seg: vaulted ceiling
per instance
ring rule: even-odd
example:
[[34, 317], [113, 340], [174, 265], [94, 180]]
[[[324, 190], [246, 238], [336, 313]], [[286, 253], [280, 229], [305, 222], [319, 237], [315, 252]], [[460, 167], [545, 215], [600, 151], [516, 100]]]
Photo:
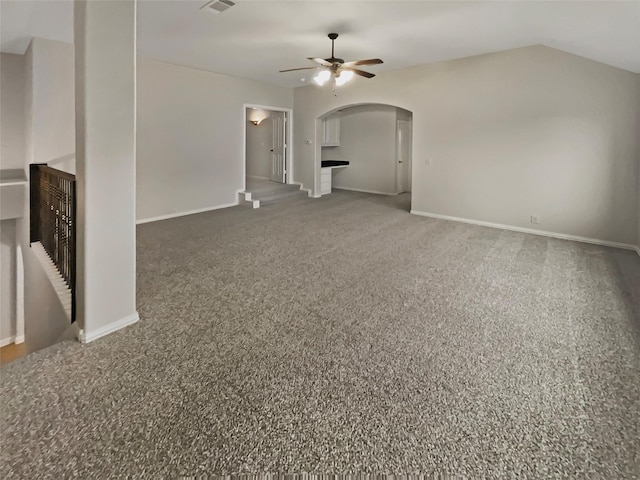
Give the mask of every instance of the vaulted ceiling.
[[[330, 42], [326, 36], [330, 31], [341, 34], [336, 43], [336, 55], [347, 60], [377, 57], [384, 59], [385, 64], [368, 68], [375, 73], [416, 65], [539, 44], [545, 45], [640, 74], [640, 2], [523, 1], [501, 2], [471, 1], [466, 2], [450, 1], [305, 1], [233, 0], [237, 4], [222, 14], [214, 14], [200, 8], [206, 0], [138, 0], [138, 50], [140, 54], [177, 64], [289, 87], [303, 85], [311, 76], [305, 72], [277, 73], [281, 69], [312, 66], [306, 57], [330, 57]], [[34, 36], [68, 42], [73, 42], [73, 1], [1, 0], [0, 25], [1, 51], [13, 53], [24, 53], [30, 38]]]

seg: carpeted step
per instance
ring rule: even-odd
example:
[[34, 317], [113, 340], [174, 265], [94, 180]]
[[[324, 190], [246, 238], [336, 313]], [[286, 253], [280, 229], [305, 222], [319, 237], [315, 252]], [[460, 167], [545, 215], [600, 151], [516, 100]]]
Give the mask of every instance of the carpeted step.
[[305, 191], [301, 191], [297, 185], [295, 190], [290, 190], [274, 192], [269, 194], [263, 195], [253, 195], [253, 197], [260, 201], [260, 205], [263, 205], [277, 202], [277, 201], [297, 196], [304, 197], [306, 198], [308, 195]]

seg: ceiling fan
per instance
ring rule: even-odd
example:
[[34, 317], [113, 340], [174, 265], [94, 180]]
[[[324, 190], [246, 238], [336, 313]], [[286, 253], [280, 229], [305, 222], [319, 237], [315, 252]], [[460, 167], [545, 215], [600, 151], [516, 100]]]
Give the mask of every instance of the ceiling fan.
[[364, 65], [374, 65], [383, 63], [382, 59], [371, 59], [346, 62], [340, 58], [336, 58], [334, 52], [334, 42], [338, 37], [338, 33], [329, 33], [328, 36], [332, 43], [332, 48], [331, 57], [326, 59], [309, 57], [308, 59], [320, 65], [320, 66], [289, 69], [280, 71], [279, 73], [302, 70], [321, 70], [313, 79], [318, 85], [322, 85], [331, 78], [335, 80], [335, 85], [339, 86], [344, 84], [352, 78], [354, 74], [367, 78], [371, 78], [376, 75], [353, 67]]

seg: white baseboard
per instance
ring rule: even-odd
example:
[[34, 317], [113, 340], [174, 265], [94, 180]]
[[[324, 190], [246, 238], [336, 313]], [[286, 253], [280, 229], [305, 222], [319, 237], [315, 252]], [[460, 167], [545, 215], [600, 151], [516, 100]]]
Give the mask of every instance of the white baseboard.
[[182, 212], [169, 214], [160, 216], [136, 220], [136, 224], [141, 224], [164, 220], [173, 218], [206, 212], [240, 205], [237, 201], [232, 203], [224, 204], [200, 209]]
[[3, 339], [0, 339], [0, 347], [3, 347], [13, 343], [22, 343], [16, 341], [16, 337], [15, 336], [11, 336]]
[[638, 247], [628, 244], [567, 234], [539, 230], [507, 225], [449, 216], [414, 210], [412, 209], [410, 213], [415, 215], [445, 220], [500, 229], [549, 237], [611, 247], [632, 250], [636, 250]]
[[379, 195], [394, 196], [398, 195], [397, 193], [393, 192], [393, 193], [377, 191], [361, 189], [350, 188], [344, 187], [333, 186], [332, 189], [351, 191], [365, 193], [375, 194]]
[[135, 323], [139, 321], [139, 315], [137, 311], [135, 313], [97, 329], [94, 331], [88, 334], [83, 330], [79, 330], [78, 338], [81, 343], [88, 343]]
[[24, 343], [25, 339], [25, 335], [18, 335], [20, 336], [16, 336], [14, 342], [15, 344], [19, 344]]

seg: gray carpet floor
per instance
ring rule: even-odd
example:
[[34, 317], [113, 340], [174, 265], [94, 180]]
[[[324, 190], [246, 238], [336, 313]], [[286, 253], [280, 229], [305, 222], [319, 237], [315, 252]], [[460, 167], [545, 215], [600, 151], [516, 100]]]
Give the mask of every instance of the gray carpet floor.
[[143, 478], [222, 473], [414, 473], [497, 478], [637, 478], [640, 474], [640, 258], [632, 252], [409, 215], [407, 196], [385, 197], [337, 191], [320, 199], [291, 199], [256, 210], [238, 207], [138, 226], [138, 324], [87, 345], [67, 341], [2, 367], [2, 446], [0, 468], [2, 478], [102, 478], [130, 476]]

